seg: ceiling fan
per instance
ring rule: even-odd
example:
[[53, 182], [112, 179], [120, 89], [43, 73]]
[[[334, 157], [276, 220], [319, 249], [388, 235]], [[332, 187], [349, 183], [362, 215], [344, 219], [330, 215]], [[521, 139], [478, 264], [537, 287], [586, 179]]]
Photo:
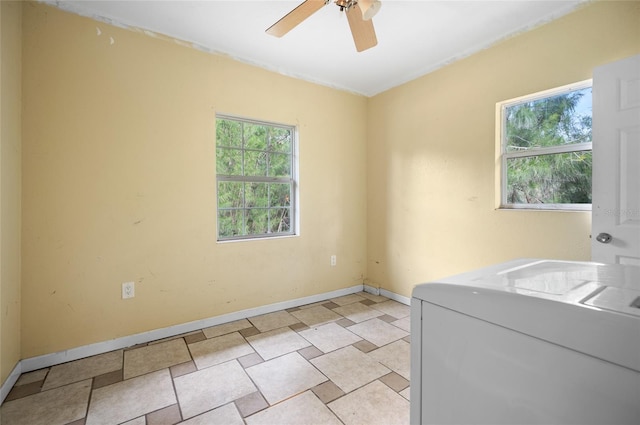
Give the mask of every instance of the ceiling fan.
[[[357, 52], [361, 52], [377, 45], [377, 39], [371, 18], [377, 13], [381, 6], [381, 2], [377, 0], [335, 0], [335, 4], [339, 7], [341, 12], [345, 12], [356, 47]], [[282, 37], [299, 24], [321, 8], [331, 2], [331, 0], [306, 0], [299, 5], [278, 21], [266, 30], [266, 33], [278, 37]]]

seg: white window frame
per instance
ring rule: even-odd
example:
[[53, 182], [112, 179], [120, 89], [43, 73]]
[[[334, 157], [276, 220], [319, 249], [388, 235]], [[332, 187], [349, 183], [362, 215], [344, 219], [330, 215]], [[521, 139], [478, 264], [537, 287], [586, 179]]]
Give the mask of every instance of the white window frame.
[[496, 103], [496, 161], [499, 165], [496, 173], [497, 187], [496, 205], [497, 209], [514, 210], [551, 210], [574, 211], [591, 211], [592, 204], [513, 204], [507, 202], [507, 159], [544, 155], [586, 151], [592, 151], [592, 142], [533, 149], [521, 152], [506, 152], [506, 125], [505, 110], [512, 106], [564, 94], [586, 88], [592, 87], [592, 79], [582, 81], [500, 102]]
[[[294, 237], [299, 235], [299, 220], [300, 216], [298, 198], [299, 200], [298, 175], [298, 130], [297, 126], [293, 125], [253, 119], [230, 114], [216, 113], [215, 117], [217, 126], [218, 119], [227, 120], [240, 121], [245, 123], [290, 129], [292, 133], [291, 158], [291, 174], [289, 178], [281, 177], [247, 176], [231, 176], [218, 174], [216, 168], [216, 237], [218, 243], [226, 243], [230, 242]], [[245, 182], [276, 183], [287, 183], [291, 185], [291, 196], [290, 203], [291, 207], [289, 232], [257, 234], [249, 235], [239, 235], [232, 237], [221, 238], [219, 224], [218, 183], [222, 181]], [[215, 140], [216, 158], [217, 160], [217, 140]]]

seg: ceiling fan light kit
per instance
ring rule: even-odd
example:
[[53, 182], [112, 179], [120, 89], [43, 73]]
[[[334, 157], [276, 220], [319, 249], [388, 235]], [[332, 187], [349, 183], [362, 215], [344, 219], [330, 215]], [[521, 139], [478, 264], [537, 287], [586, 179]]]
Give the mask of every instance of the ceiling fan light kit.
[[[377, 39], [371, 18], [379, 11], [382, 3], [378, 0], [335, 0], [335, 4], [346, 14], [357, 51], [361, 52], [377, 45]], [[331, 0], [306, 0], [299, 5], [265, 31], [266, 33], [277, 37], [282, 37], [303, 21], [323, 7], [331, 2]]]
[[381, 2], [377, 0], [359, 0], [357, 3], [362, 11], [362, 15], [364, 20], [369, 20], [378, 13], [381, 7]]

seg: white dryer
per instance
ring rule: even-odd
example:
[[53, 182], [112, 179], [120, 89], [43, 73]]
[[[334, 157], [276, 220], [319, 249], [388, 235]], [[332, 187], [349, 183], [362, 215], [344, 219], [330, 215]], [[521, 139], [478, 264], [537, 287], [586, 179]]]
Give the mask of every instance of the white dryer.
[[606, 265], [584, 262], [520, 259], [429, 283], [416, 286], [411, 299], [411, 424], [640, 424], [640, 267], [628, 265]]

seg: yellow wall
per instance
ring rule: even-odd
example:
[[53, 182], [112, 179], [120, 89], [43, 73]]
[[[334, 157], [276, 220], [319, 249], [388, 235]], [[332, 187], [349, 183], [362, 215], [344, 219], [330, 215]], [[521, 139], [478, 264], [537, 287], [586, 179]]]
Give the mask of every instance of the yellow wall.
[[21, 109], [21, 28], [22, 16], [21, 5], [16, 2], [0, 1], [0, 8], [0, 195], [0, 383], [4, 382], [20, 359], [20, 287], [21, 271], [20, 267], [21, 225]]
[[[317, 294], [361, 284], [366, 268], [366, 98], [289, 78], [138, 32], [118, 28], [32, 2], [24, 6], [23, 114], [23, 217], [22, 358], [29, 357], [276, 302]], [[301, 224], [299, 237], [216, 244], [215, 153], [215, 112], [298, 125], [299, 135]], [[121, 300], [121, 283], [136, 281], [136, 298]], [[338, 265], [331, 268], [329, 258], [336, 253]], [[350, 120], [334, 119], [338, 109]]]
[[409, 297], [415, 284], [517, 257], [534, 257], [579, 260], [590, 260], [590, 212], [532, 212], [495, 210], [495, 102], [591, 78], [592, 68], [640, 52], [640, 2], [598, 2], [532, 31], [509, 39], [491, 48], [370, 99], [368, 116], [370, 129], [368, 141], [368, 249], [367, 282]]
[[[409, 83], [369, 99], [293, 79], [137, 32], [117, 28], [33, 2], [23, 6], [22, 249], [22, 359], [252, 307], [334, 290], [365, 282], [409, 297], [414, 284], [510, 258], [526, 256], [589, 260], [590, 213], [494, 211], [495, 137], [495, 102], [592, 77], [592, 67], [639, 52], [638, 2], [608, 2], [589, 5], [572, 14]], [[300, 133], [301, 236], [293, 238], [220, 244], [215, 243], [214, 113], [218, 112], [298, 125]], [[120, 300], [120, 284], [132, 280], [136, 282], [136, 298]], [[336, 120], [331, 111], [340, 109], [350, 120]], [[329, 255], [338, 255], [338, 267], [329, 267]]]

